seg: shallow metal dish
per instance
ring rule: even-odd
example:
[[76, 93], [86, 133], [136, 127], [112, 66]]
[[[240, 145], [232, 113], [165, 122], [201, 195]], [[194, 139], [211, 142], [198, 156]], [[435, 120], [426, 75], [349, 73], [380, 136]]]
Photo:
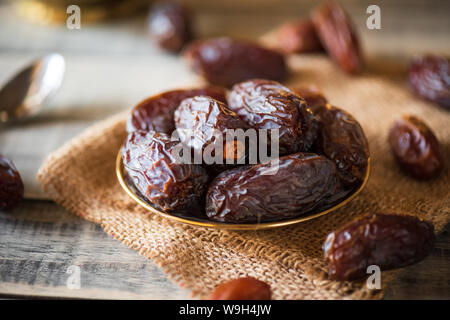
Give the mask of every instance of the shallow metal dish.
[[235, 230], [248, 230], [267, 229], [291, 225], [310, 220], [329, 213], [343, 206], [353, 199], [358, 194], [363, 190], [369, 178], [370, 170], [370, 157], [368, 160], [368, 164], [366, 174], [364, 180], [359, 188], [347, 196], [344, 200], [330, 208], [320, 211], [313, 211], [294, 218], [277, 221], [258, 223], [249, 223], [243, 224], [227, 223], [212, 221], [207, 218], [203, 219], [189, 216], [185, 214], [173, 213], [168, 213], [154, 208], [134, 187], [127, 179], [126, 173], [123, 166], [120, 149], [116, 161], [116, 174], [120, 184], [130, 197], [140, 205], [152, 213], [162, 216], [168, 219], [192, 225], [213, 228]]

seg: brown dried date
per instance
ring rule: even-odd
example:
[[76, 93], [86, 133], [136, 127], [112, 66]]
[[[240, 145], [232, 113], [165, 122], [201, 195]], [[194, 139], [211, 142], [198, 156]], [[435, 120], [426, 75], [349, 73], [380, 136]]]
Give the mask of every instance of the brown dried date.
[[214, 179], [209, 187], [206, 200], [206, 213], [209, 218], [216, 221], [236, 223], [249, 222], [259, 222], [270, 221], [294, 217], [308, 212], [329, 201], [332, 197], [337, 195], [341, 189], [334, 163], [324, 157], [314, 154], [299, 153], [279, 158], [278, 167], [271, 163], [240, 167], [223, 172]]
[[309, 20], [298, 20], [283, 24], [277, 31], [278, 48], [282, 51], [286, 53], [296, 53], [313, 52], [322, 51], [323, 49], [314, 27], [313, 23]]
[[318, 153], [324, 155], [335, 163], [341, 181], [346, 188], [352, 188], [360, 185], [363, 181], [365, 177], [368, 165], [369, 151], [368, 143], [361, 127], [354, 117], [345, 111], [327, 104], [316, 108], [314, 113], [319, 123], [319, 129], [314, 149]]
[[355, 279], [366, 276], [366, 268], [371, 265], [378, 265], [382, 271], [390, 269], [399, 268], [416, 263], [423, 259], [431, 252], [435, 241], [434, 228], [432, 224], [413, 216], [377, 213], [363, 216], [335, 231], [329, 234], [323, 246], [324, 254], [328, 264], [328, 273], [331, 278], [341, 280]]
[[262, 281], [256, 279], [252, 277], [244, 277], [246, 278], [241, 278], [230, 280], [216, 287], [213, 292], [209, 295], [208, 300], [271, 300], [271, 290], [270, 286], [266, 283]]
[[430, 55], [421, 56], [414, 59], [411, 64], [409, 72], [409, 80], [412, 87], [418, 95], [430, 101], [438, 104], [444, 108], [450, 111], [450, 61], [448, 58], [441, 56], [428, 54]]
[[191, 38], [191, 28], [188, 11], [178, 2], [159, 2], [152, 7], [149, 18], [148, 24], [148, 28], [150, 35], [156, 43], [157, 45], [166, 50], [174, 52], [178, 52]]
[[308, 151], [312, 145], [316, 137], [317, 129], [317, 125], [311, 112], [307, 107], [303, 99], [286, 87], [275, 81], [263, 80], [251, 80], [234, 85], [232, 90], [229, 95], [228, 104], [230, 109], [236, 112], [239, 117], [250, 127], [257, 129], [279, 129], [279, 151], [281, 155], [293, 153], [301, 151]]
[[327, 100], [321, 91], [317, 87], [313, 85], [308, 85], [310, 86], [304, 86], [293, 88], [292, 90], [305, 100], [307, 105], [313, 113], [314, 115], [314, 111], [319, 107], [321, 107], [327, 104]]
[[168, 211], [183, 211], [194, 208], [198, 208], [202, 197], [206, 188], [208, 177], [206, 171], [200, 165], [180, 163], [172, 153], [180, 141], [171, 141], [170, 137], [163, 133], [136, 131], [129, 134], [122, 149], [122, 158], [125, 170], [137, 189], [152, 203], [160, 209]]
[[[227, 159], [236, 160], [238, 155], [227, 147], [226, 140], [227, 131], [231, 129], [245, 129], [246, 125], [237, 115], [236, 113], [227, 108], [225, 104], [210, 97], [204, 96], [197, 96], [192, 98], [188, 98], [182, 101], [180, 105], [176, 110], [174, 114], [175, 125], [178, 131], [181, 142], [194, 150], [194, 152], [202, 156], [205, 148], [209, 147], [213, 150], [217, 150], [216, 143], [223, 152], [223, 157], [218, 164], [222, 164], [226, 163]], [[234, 144], [238, 141], [229, 141]]]
[[11, 210], [20, 202], [23, 197], [24, 191], [24, 186], [21, 178], [19, 173], [14, 165], [12, 161], [1, 155], [0, 156], [0, 210]]
[[350, 74], [355, 74], [360, 72], [362, 67], [362, 61], [361, 52], [358, 39], [352, 23], [349, 17], [342, 7], [336, 1], [328, 1], [315, 9], [312, 14], [312, 20], [322, 44], [330, 55], [344, 71]]
[[439, 143], [435, 135], [427, 125], [417, 118], [409, 115], [405, 115], [394, 124], [389, 133], [389, 141], [396, 160], [404, 171], [416, 178], [421, 179], [429, 179], [437, 176], [442, 169], [444, 164], [440, 149]]
[[214, 39], [196, 42], [192, 44], [184, 50], [184, 55], [194, 71], [205, 77], [210, 83], [230, 87], [235, 83], [255, 78], [262, 78], [274, 80], [281, 80], [287, 75], [287, 70], [284, 58], [280, 53], [263, 47], [258, 44], [239, 40], [233, 40], [229, 38], [217, 38]]
[[132, 110], [127, 122], [127, 131], [132, 132], [138, 130], [162, 132], [170, 135], [175, 129], [175, 124], [173, 118], [173, 113], [183, 100], [190, 97], [201, 95], [209, 96], [217, 100], [224, 102], [226, 101], [226, 92], [224, 89], [217, 87], [205, 87], [205, 88], [181, 90], [174, 90], [165, 92], [151, 97], [141, 102]]

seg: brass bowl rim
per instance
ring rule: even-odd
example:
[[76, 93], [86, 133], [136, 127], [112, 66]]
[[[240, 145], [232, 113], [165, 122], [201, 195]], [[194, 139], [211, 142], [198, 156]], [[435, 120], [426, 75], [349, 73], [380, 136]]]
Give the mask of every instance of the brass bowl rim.
[[120, 148], [116, 160], [116, 172], [117, 178], [121, 186], [130, 197], [141, 206], [153, 213], [173, 221], [179, 222], [191, 225], [212, 228], [234, 230], [257, 230], [274, 228], [292, 225], [314, 219], [334, 211], [350, 202], [354, 198], [363, 190], [366, 185], [370, 175], [370, 156], [368, 159], [368, 163], [365, 177], [359, 188], [338, 204], [330, 208], [323, 211], [307, 215], [279, 221], [259, 223], [253, 223], [239, 224], [210, 221], [197, 221], [175, 216], [155, 208], [148, 203], [142, 200], [128, 185], [125, 180], [123, 172], [123, 165], [121, 155], [121, 151]]

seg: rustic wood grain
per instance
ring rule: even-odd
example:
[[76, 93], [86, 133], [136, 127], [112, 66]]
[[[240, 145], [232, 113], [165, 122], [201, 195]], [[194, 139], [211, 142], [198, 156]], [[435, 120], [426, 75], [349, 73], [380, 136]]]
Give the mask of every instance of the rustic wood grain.
[[[44, 201], [25, 201], [12, 213], [0, 212], [0, 296], [8, 296], [86, 298], [131, 299], [189, 299], [188, 291], [173, 284], [165, 276], [153, 263], [114, 240], [102, 230], [100, 226], [85, 221], [67, 212], [52, 202]], [[389, 287], [386, 299], [450, 299], [450, 225], [440, 236], [432, 254], [421, 263], [404, 269], [398, 278]], [[68, 289], [67, 284], [68, 277], [67, 270], [72, 265], [80, 266], [81, 270], [81, 289]]]
[[[188, 291], [172, 284], [160, 270], [150, 261], [124, 246], [105, 233], [100, 226], [84, 221], [51, 202], [45, 201], [25, 201], [12, 213], [0, 213], [0, 294], [56, 297], [78, 297], [124, 299], [189, 299]], [[81, 272], [80, 276], [81, 284], [80, 289], [68, 289], [67, 284], [69, 266], [80, 266]]]
[[[94, 122], [131, 107], [145, 97], [162, 90], [196, 84], [196, 78], [176, 55], [165, 54], [152, 46], [145, 32], [145, 14], [124, 20], [92, 25], [83, 25], [81, 30], [69, 30], [63, 26], [42, 26], [29, 23], [18, 18], [6, 2], [0, 2], [0, 85], [22, 66], [39, 56], [52, 51], [62, 52], [67, 62], [67, 73], [63, 86], [53, 102], [36, 118], [22, 125], [0, 131], [0, 152], [11, 158], [22, 174], [26, 189], [26, 197], [30, 199], [46, 199], [35, 178], [37, 170], [47, 155]], [[77, 218], [51, 202], [27, 200], [12, 214], [0, 213], [0, 297], [55, 297], [141, 299], [182, 299], [190, 297], [187, 291], [172, 284], [154, 264], [106, 235], [100, 227]], [[353, 18], [363, 41], [364, 50], [369, 59], [369, 67], [389, 77], [404, 78], [404, 67], [412, 54], [431, 51], [450, 54], [448, 36], [450, 32], [450, 1], [401, 0], [395, 1], [342, 1]], [[318, 1], [278, 0], [222, 0], [218, 1], [186, 0], [195, 17], [195, 31], [200, 38], [225, 35], [252, 38], [259, 37], [287, 19], [305, 17]], [[448, 225], [431, 256], [421, 263], [403, 270], [400, 276], [389, 288], [386, 299], [450, 299], [450, 228]], [[369, 30], [365, 27], [366, 9], [369, 4], [377, 4], [382, 8], [382, 30]], [[67, 268], [72, 265], [81, 267], [81, 289], [67, 289]]]
[[[151, 44], [145, 32], [145, 15], [94, 25], [82, 25], [82, 30], [70, 30], [63, 26], [35, 25], [19, 19], [5, 2], [0, 4], [0, 84], [4, 83], [19, 68], [42, 54], [53, 51], [60, 51], [67, 59], [67, 73], [63, 86], [53, 102], [35, 121], [30, 121], [25, 127], [13, 128], [0, 133], [0, 151], [13, 160], [24, 177], [27, 198], [46, 199], [34, 177], [40, 165], [48, 154], [95, 121], [124, 109], [130, 108], [145, 97], [162, 90], [196, 84], [196, 78], [178, 57], [160, 51]], [[404, 65], [412, 54], [430, 51], [450, 53], [448, 37], [450, 30], [450, 21], [446, 13], [450, 11], [450, 1], [364, 1], [342, 1], [354, 20], [363, 41], [363, 46], [370, 63], [381, 59], [391, 61], [393, 65]], [[186, 3], [191, 6], [195, 19], [195, 28], [199, 37], [207, 37], [225, 35], [253, 38], [261, 36], [287, 19], [306, 16], [318, 2], [310, 0], [299, 3], [295, 0], [231, 1], [218, 1], [190, 0]], [[365, 27], [366, 9], [369, 4], [379, 4], [382, 12], [382, 30], [369, 30]], [[391, 71], [391, 65], [383, 70]]]

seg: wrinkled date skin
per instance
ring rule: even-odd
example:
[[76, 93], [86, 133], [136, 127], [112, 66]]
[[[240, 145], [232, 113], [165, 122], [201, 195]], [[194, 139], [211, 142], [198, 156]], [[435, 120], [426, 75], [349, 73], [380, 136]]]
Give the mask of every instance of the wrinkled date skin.
[[437, 104], [450, 111], [450, 62], [448, 58], [436, 55], [427, 55], [425, 56], [417, 57], [411, 64], [409, 72], [409, 81], [414, 91], [421, 97]]
[[324, 155], [335, 163], [337, 168], [339, 177], [344, 187], [350, 189], [359, 186], [363, 181], [365, 177], [367, 169], [369, 156], [369, 149], [367, 140], [360, 125], [350, 114], [339, 108], [327, 104], [316, 108], [314, 113], [319, 123], [319, 130], [314, 148], [317, 153]]
[[286, 87], [275, 81], [263, 80], [251, 80], [234, 85], [228, 99], [228, 105], [231, 110], [235, 111], [242, 120], [250, 127], [257, 129], [279, 129], [279, 148], [280, 155], [309, 150], [315, 140], [317, 132], [317, 125], [311, 112], [307, 107], [303, 99]]
[[273, 80], [283, 80], [287, 74], [287, 70], [284, 58], [280, 53], [263, 47], [258, 44], [239, 40], [234, 40], [227, 38], [217, 38], [193, 43], [187, 47], [183, 54], [191, 66], [194, 71], [200, 74], [212, 84], [229, 87], [236, 83], [255, 78], [261, 78]]
[[159, 47], [172, 52], [179, 52], [182, 48], [191, 38], [191, 26], [188, 11], [179, 2], [158, 2], [151, 10], [148, 23], [148, 28], [150, 35]]
[[201, 199], [204, 194], [208, 177], [206, 171], [200, 165], [188, 164], [184, 164], [177, 161], [172, 154], [173, 149], [179, 144], [179, 141], [171, 141], [169, 136], [163, 133], [137, 131], [129, 134], [125, 143], [122, 149], [122, 158], [125, 170], [138, 190], [152, 203], [162, 210], [182, 212], [191, 209], [195, 209], [199, 208]]
[[275, 167], [269, 163], [256, 165], [251, 167], [245, 166], [226, 171], [217, 176], [209, 186], [206, 202], [206, 213], [209, 218], [216, 221], [235, 223], [249, 222], [251, 223], [278, 220], [298, 216], [316, 208], [338, 193], [341, 189], [336, 173], [335, 165], [329, 160], [324, 157], [314, 154], [298, 153], [279, 158], [278, 172]]
[[270, 286], [266, 283], [262, 281], [256, 279], [252, 277], [244, 277], [246, 278], [241, 278], [230, 280], [216, 287], [212, 293], [208, 296], [207, 300], [271, 300], [271, 290]]
[[438, 140], [431, 130], [420, 120], [414, 116], [406, 115], [394, 123], [389, 134], [389, 141], [395, 158], [402, 169], [413, 177], [420, 179], [428, 179], [436, 177], [443, 168], [444, 162], [442, 157]]
[[12, 161], [1, 155], [0, 156], [0, 210], [10, 210], [17, 206], [23, 197], [24, 191], [24, 186], [21, 178], [19, 173], [14, 165]]
[[278, 46], [280, 50], [286, 53], [294, 53], [317, 52], [323, 51], [323, 48], [318, 37], [313, 24], [310, 20], [297, 20], [281, 25], [277, 31]]
[[305, 100], [307, 105], [314, 115], [314, 113], [316, 109], [325, 105], [329, 102], [327, 100], [321, 91], [317, 87], [313, 85], [308, 85], [310, 86], [304, 86], [293, 88], [292, 90]]
[[127, 122], [127, 131], [131, 132], [139, 130], [148, 131], [152, 130], [158, 132], [170, 134], [175, 130], [175, 125], [173, 117], [174, 111], [184, 99], [195, 96], [202, 95], [209, 96], [217, 100], [224, 102], [226, 101], [226, 92], [224, 89], [217, 87], [205, 87], [207, 88], [168, 91], [151, 97], [141, 102], [132, 110]]
[[351, 74], [356, 74], [360, 72], [362, 68], [362, 57], [358, 39], [352, 23], [349, 17], [342, 7], [336, 1], [328, 1], [315, 9], [312, 14], [312, 20], [322, 44], [330, 55], [345, 72]]
[[364, 216], [329, 234], [323, 246], [324, 254], [328, 264], [328, 271], [330, 278], [340, 280], [350, 280], [367, 276], [366, 270], [369, 265], [378, 265], [382, 271], [391, 269], [404, 267], [418, 262], [425, 258], [432, 250], [435, 240], [434, 228], [432, 224], [413, 216], [377, 213]]
[[224, 144], [226, 140], [226, 134], [229, 129], [245, 129], [246, 125], [237, 115], [236, 113], [227, 108], [226, 104], [206, 96], [197, 96], [192, 98], [188, 98], [182, 101], [180, 105], [176, 110], [174, 116], [175, 124], [179, 134], [181, 142], [193, 149], [196, 154], [203, 155], [204, 149], [209, 146], [213, 149], [217, 149], [215, 146], [216, 142], [222, 151], [223, 149], [223, 156], [220, 164], [225, 164], [228, 156], [231, 160], [237, 160], [234, 153], [227, 153]]

